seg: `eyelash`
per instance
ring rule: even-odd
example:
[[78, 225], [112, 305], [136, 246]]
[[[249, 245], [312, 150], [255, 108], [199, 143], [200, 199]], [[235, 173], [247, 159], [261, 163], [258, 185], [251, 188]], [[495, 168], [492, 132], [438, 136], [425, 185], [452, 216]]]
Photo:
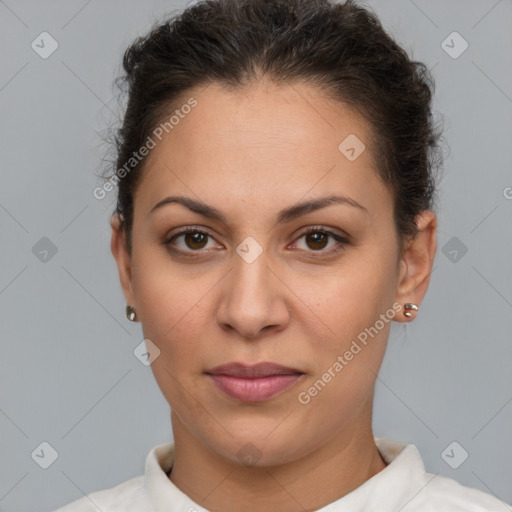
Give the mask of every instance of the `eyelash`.
[[[313, 226], [302, 232], [296, 239], [296, 241], [309, 234], [314, 233], [321, 233], [327, 235], [338, 242], [337, 247], [326, 250], [324, 249], [315, 251], [315, 250], [306, 251], [306, 252], [319, 253], [322, 255], [313, 257], [318, 258], [327, 257], [339, 252], [344, 249], [345, 246], [350, 245], [349, 240], [321, 226]], [[195, 253], [201, 253], [203, 250], [197, 250], [185, 251], [172, 247], [172, 242], [180, 236], [190, 233], [197, 233], [205, 235], [213, 239], [214, 237], [204, 230], [194, 226], [190, 226], [176, 233], [171, 237], [163, 242], [163, 243], [171, 253], [184, 257], [193, 259], [201, 257], [200, 254], [192, 254]]]

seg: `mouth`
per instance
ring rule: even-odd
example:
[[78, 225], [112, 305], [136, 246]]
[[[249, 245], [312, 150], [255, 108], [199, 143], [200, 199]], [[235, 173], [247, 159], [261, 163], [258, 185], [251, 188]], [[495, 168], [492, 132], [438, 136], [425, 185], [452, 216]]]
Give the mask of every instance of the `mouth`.
[[254, 365], [247, 365], [240, 363], [231, 363], [219, 366], [206, 372], [216, 387], [226, 395], [239, 401], [248, 402], [263, 402], [273, 397], [292, 386], [295, 383], [305, 374], [299, 370], [272, 363], [265, 362]]

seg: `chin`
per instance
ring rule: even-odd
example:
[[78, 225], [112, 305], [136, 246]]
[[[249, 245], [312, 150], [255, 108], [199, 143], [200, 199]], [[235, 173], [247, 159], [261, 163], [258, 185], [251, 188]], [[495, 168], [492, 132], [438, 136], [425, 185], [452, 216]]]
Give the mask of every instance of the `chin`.
[[293, 446], [293, 439], [299, 439], [299, 435], [292, 436], [285, 439], [273, 434], [269, 437], [272, 428], [268, 429], [255, 430], [252, 434], [250, 431], [243, 435], [237, 434], [232, 437], [227, 434], [222, 440], [217, 439], [208, 441], [209, 446], [216, 454], [233, 463], [250, 468], [251, 467], [273, 467], [292, 462], [301, 456], [300, 452], [307, 452], [304, 448], [304, 442], [300, 442], [300, 446]]

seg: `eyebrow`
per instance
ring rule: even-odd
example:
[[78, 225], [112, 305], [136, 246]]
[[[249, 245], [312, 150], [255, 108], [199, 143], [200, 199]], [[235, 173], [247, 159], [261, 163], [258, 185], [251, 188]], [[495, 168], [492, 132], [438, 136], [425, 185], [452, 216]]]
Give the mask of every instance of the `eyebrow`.
[[[334, 195], [330, 196], [314, 199], [293, 205], [280, 211], [277, 216], [277, 223], [284, 223], [289, 222], [305, 214], [336, 204], [348, 205], [354, 207], [367, 214], [369, 213], [366, 208], [351, 198], [346, 196]], [[184, 196], [168, 196], [154, 205], [150, 211], [149, 214], [167, 205], [175, 203], [180, 204], [186, 207], [190, 210], [207, 218], [219, 221], [227, 225], [226, 217], [217, 209], [203, 202]]]

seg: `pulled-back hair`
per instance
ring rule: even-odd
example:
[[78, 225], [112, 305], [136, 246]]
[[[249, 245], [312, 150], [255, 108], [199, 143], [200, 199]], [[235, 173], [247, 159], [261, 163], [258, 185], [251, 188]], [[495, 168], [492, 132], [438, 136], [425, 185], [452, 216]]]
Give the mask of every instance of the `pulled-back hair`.
[[[127, 89], [128, 95], [123, 124], [114, 137], [117, 153], [116, 170], [121, 169], [163, 119], [179, 106], [191, 88], [216, 83], [235, 89], [265, 78], [278, 84], [305, 81], [322, 89], [327, 96], [351, 107], [365, 119], [371, 128], [371, 146], [378, 175], [391, 191], [394, 203], [394, 217], [400, 248], [406, 239], [417, 234], [415, 218], [421, 211], [434, 208], [436, 189], [436, 171], [440, 169], [442, 157], [439, 147], [440, 132], [436, 129], [431, 110], [434, 81], [425, 65], [410, 59], [405, 51], [384, 30], [376, 15], [351, 0], [339, 3], [329, 0], [202, 0], [154, 27], [146, 36], [138, 38], [126, 51], [123, 59], [124, 75], [118, 79]], [[115, 213], [120, 214], [130, 252], [133, 218], [133, 197], [147, 158], [143, 158], [118, 180], [119, 188]]]

